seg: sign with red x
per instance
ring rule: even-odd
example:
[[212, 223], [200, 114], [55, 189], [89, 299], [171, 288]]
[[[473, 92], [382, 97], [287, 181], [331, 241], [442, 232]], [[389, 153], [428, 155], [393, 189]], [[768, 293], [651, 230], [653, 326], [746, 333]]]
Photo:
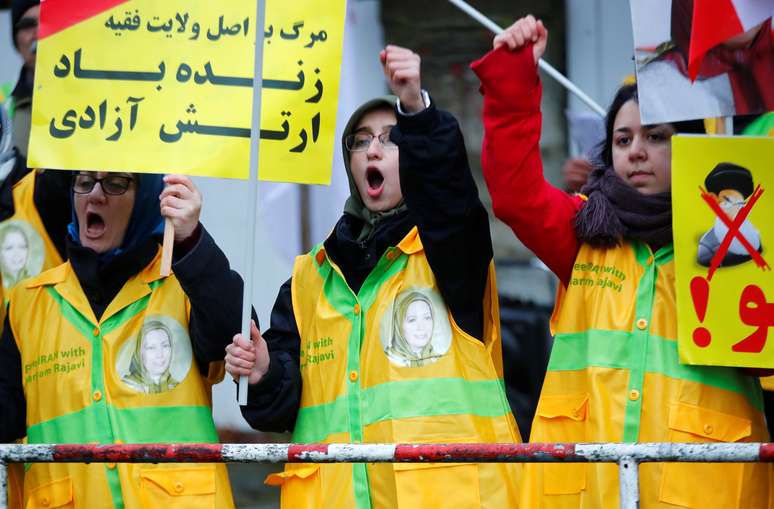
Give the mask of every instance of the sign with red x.
[[774, 274], [768, 261], [774, 251], [774, 139], [751, 137], [675, 136], [672, 142], [672, 188], [677, 312], [678, 320], [678, 345], [681, 362], [693, 364], [774, 368]]

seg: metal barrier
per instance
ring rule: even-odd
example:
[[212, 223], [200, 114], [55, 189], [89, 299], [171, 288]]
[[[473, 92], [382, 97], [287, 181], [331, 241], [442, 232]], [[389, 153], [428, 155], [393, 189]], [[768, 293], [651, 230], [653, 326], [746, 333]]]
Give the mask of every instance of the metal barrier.
[[605, 462], [619, 464], [620, 494], [620, 508], [634, 509], [639, 507], [639, 487], [638, 464], [645, 462], [774, 462], [774, 443], [638, 443], [630, 444], [608, 443], [574, 444], [529, 443], [525, 444], [436, 444], [432, 445], [382, 444], [144, 444], [109, 445], [42, 444], [30, 445], [6, 444], [0, 446], [0, 509], [7, 509], [7, 464], [36, 462], [89, 463], [181, 463], [192, 462], [223, 463], [244, 462], [282, 463], [289, 462], [331, 463], [454, 462], [492, 463], [553, 462]]

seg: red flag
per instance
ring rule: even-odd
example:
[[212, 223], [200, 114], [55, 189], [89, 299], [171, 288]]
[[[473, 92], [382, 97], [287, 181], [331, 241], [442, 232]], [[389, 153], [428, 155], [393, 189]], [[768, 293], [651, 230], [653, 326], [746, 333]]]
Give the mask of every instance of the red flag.
[[38, 38], [42, 39], [67, 28], [106, 11], [129, 0], [42, 0], [41, 5], [40, 22], [38, 34]]
[[774, 9], [770, 0], [694, 0], [693, 7], [690, 45], [689, 49], [688, 68], [689, 77], [694, 81], [697, 77], [702, 60], [707, 51], [730, 38], [748, 31], [772, 16]]

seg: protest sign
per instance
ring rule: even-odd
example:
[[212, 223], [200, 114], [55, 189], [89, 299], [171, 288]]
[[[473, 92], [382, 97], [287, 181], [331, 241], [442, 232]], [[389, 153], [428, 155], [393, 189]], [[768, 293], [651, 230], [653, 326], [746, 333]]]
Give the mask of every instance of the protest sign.
[[[256, 3], [236, 0], [217, 2], [170, 0], [162, 3], [149, 0], [50, 0], [42, 5], [29, 161], [35, 167], [163, 173], [172, 172], [201, 176], [248, 178], [256, 28]], [[264, 37], [260, 179], [327, 184], [330, 178], [341, 53], [345, 1], [337, 0], [304, 2], [268, 1]]]
[[772, 251], [774, 247], [774, 173], [770, 170], [774, 157], [774, 139], [762, 137], [731, 137], [675, 136], [672, 142], [672, 190], [679, 349], [681, 362], [692, 364], [774, 368], [774, 340], [768, 343], [769, 333], [774, 331], [774, 279]]

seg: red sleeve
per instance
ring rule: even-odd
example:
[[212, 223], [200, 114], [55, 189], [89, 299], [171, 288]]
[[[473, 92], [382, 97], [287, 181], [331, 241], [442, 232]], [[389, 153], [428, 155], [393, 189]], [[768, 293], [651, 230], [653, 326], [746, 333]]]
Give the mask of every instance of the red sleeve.
[[483, 172], [492, 199], [495, 216], [510, 226], [519, 239], [558, 276], [564, 284], [568, 282], [579, 247], [573, 226], [574, 217], [584, 202], [579, 197], [571, 196], [547, 182], [543, 176], [539, 144], [542, 117], [540, 107], [542, 89], [533, 56], [532, 47], [529, 45], [514, 53], [502, 47], [487, 54], [471, 66], [481, 81], [481, 91], [484, 96], [483, 120], [485, 131], [482, 153]]

